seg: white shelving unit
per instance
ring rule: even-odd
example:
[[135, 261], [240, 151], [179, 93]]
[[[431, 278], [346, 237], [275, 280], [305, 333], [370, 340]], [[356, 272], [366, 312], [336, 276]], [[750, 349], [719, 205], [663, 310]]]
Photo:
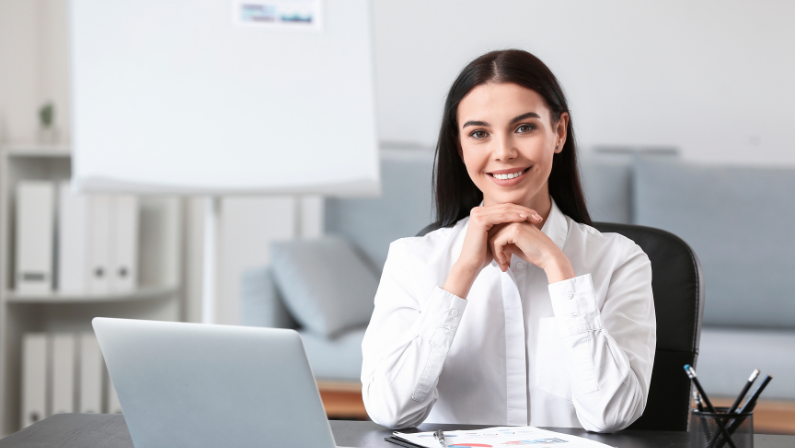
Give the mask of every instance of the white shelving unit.
[[16, 292], [13, 285], [16, 186], [22, 180], [46, 180], [56, 182], [71, 178], [71, 155], [68, 147], [32, 146], [0, 147], [0, 437], [13, 433], [20, 428], [21, 354], [22, 335], [27, 332], [91, 331], [91, 319], [97, 316], [180, 321], [184, 313], [184, 296], [181, 284], [183, 202], [175, 197], [145, 196], [140, 198], [139, 209], [138, 288], [131, 293], [96, 295], [61, 294], [56, 291], [46, 294], [21, 294]]
[[56, 292], [44, 295], [36, 294], [20, 294], [10, 290], [6, 292], [6, 298], [8, 303], [42, 304], [77, 303], [96, 303], [151, 299], [168, 297], [178, 293], [178, 288], [165, 286], [163, 287], [142, 287], [133, 292], [122, 294], [87, 295], [71, 294], [63, 294]]

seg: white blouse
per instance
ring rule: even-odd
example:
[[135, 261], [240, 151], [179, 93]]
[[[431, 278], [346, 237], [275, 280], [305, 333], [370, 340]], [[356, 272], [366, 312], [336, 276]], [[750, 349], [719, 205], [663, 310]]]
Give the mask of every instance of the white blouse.
[[507, 272], [502, 273], [495, 261], [480, 271], [466, 301], [440, 288], [460, 254], [469, 218], [421, 237], [399, 239], [391, 244], [375, 300], [375, 309], [363, 341], [362, 393], [368, 414], [376, 423], [393, 428], [417, 426], [421, 422], [525, 426], [580, 427], [593, 431], [610, 432], [625, 428], [642, 415], [648, 395], [656, 342], [656, 324], [651, 285], [652, 273], [649, 258], [634, 242], [618, 234], [601, 233], [564, 215], [554, 203], [542, 231], [566, 253], [579, 277], [548, 285], [545, 271], [514, 256]]

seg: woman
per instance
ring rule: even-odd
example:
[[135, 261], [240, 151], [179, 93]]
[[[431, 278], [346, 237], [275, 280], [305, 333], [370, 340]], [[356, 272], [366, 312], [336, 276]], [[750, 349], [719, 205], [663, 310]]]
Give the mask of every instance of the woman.
[[435, 176], [438, 229], [422, 237], [401, 239], [391, 244], [375, 301], [375, 309], [363, 342], [363, 398], [373, 421], [394, 428], [415, 426], [425, 421], [439, 423], [571, 427], [603, 432], [625, 429], [643, 413], [648, 393], [656, 340], [650, 260], [634, 242], [617, 234], [602, 234], [591, 227], [578, 176], [572, 122], [563, 92], [551, 71], [533, 55], [517, 50], [491, 52], [472, 61], [455, 80], [448, 94], [436, 154]]

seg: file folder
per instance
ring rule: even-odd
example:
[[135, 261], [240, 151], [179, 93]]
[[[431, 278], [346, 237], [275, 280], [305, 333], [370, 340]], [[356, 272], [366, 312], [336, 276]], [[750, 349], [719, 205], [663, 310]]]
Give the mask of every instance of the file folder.
[[67, 413], [71, 413], [75, 412], [75, 337], [73, 333], [56, 333], [52, 335], [52, 374], [51, 378], [52, 404], [52, 414]]
[[102, 409], [102, 379], [104, 371], [104, 367], [102, 355], [96, 338], [93, 333], [86, 332], [79, 335], [80, 356], [79, 407], [79, 413], [101, 413]]
[[47, 416], [46, 408], [47, 386], [47, 335], [43, 333], [25, 333], [22, 339], [22, 383], [21, 418], [23, 428], [43, 419]]
[[51, 182], [26, 181], [19, 183], [17, 188], [16, 217], [16, 267], [15, 272], [16, 290], [21, 293], [44, 294], [51, 292], [53, 288], [53, 278], [54, 200], [54, 186]]
[[58, 269], [57, 290], [62, 293], [73, 294], [79, 294], [86, 293], [88, 289], [87, 255], [88, 247], [88, 197], [73, 192], [69, 182], [65, 182], [59, 185], [58, 232]]
[[89, 207], [88, 218], [88, 261], [87, 267], [88, 289], [91, 294], [107, 294], [111, 292], [111, 287], [109, 271], [110, 253], [110, 232], [111, 228], [110, 217], [111, 197], [107, 195], [91, 195], [88, 200]]
[[116, 293], [132, 292], [137, 287], [138, 214], [138, 199], [134, 196], [113, 196], [111, 204], [111, 215], [110, 220], [111, 224], [110, 243], [110, 272], [111, 290]]
[[115, 388], [108, 374], [107, 379], [108, 412], [106, 413], [113, 414], [122, 414], [122, 410]]

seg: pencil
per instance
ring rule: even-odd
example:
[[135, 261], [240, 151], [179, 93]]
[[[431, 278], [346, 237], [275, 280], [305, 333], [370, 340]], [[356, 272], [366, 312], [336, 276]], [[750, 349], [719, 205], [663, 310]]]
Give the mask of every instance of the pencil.
[[758, 399], [762, 392], [772, 379], [772, 376], [768, 375], [752, 394], [750, 398], [746, 402], [740, 410], [739, 413], [743, 413], [752, 411], [756, 404]]
[[742, 389], [739, 395], [728, 411], [728, 413], [734, 412], [738, 407], [750, 388], [757, 378], [761, 372], [757, 369], [755, 369]]
[[[702, 401], [703, 401], [707, 408], [711, 413], [717, 413], [717, 412], [709, 400], [708, 396], [706, 394], [697, 378], [695, 370], [689, 364], [685, 364], [684, 368], [688, 376], [693, 382], [701, 396]], [[718, 428], [720, 432], [724, 435], [723, 444], [726, 440], [730, 440], [730, 435], [727, 431], [725, 426], [724, 426], [718, 422]], [[731, 444], [733, 447], [734, 445], [732, 442]]]
[[[739, 395], [727, 412], [727, 414], [731, 414], [735, 412], [742, 400], [745, 396], [750, 388], [757, 378], [760, 372], [758, 369], [755, 369], [742, 389]], [[710, 439], [707, 445], [708, 447], [712, 447], [716, 442], [719, 436], [716, 432]], [[735, 419], [733, 419], [727, 423], [726, 426], [730, 435], [735, 432], [731, 429], [732, 425], [735, 421]]]
[[688, 376], [693, 382], [697, 389], [705, 406], [710, 412], [715, 413], [716, 411], [702, 387], [700, 383], [697, 378], [695, 370], [689, 364], [685, 364], [684, 368]]
[[694, 390], [693, 391], [693, 398], [699, 412], [703, 412], [703, 407], [698, 391]]
[[[742, 414], [750, 412], [754, 409], [758, 399], [762, 392], [772, 379], [772, 376], [768, 375], [752, 394], [742, 407], [737, 413]], [[727, 425], [729, 434], [733, 434], [737, 430], [744, 420], [744, 418], [735, 418]], [[726, 444], [725, 440], [722, 440], [717, 448], [721, 448]]]

